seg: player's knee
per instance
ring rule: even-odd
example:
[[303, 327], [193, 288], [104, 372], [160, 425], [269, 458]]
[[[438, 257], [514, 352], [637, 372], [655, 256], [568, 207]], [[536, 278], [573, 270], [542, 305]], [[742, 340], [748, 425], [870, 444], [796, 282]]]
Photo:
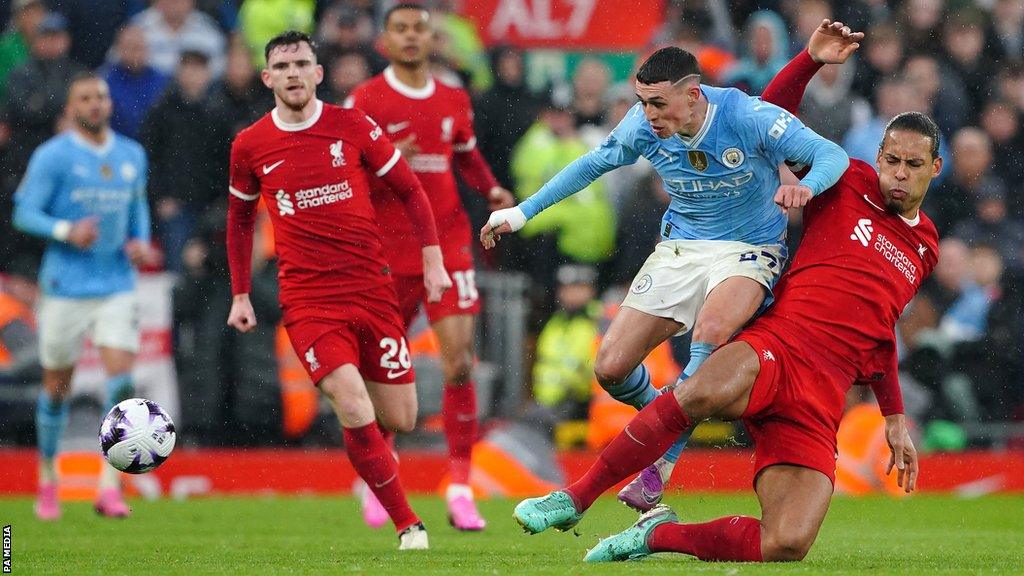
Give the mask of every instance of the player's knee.
[[472, 370], [472, 354], [458, 354], [445, 361], [444, 365], [445, 377], [446, 383], [450, 385], [463, 385], [471, 380]]
[[699, 373], [677, 384], [673, 392], [680, 406], [686, 414], [696, 421], [702, 420], [713, 415], [716, 407], [720, 404], [720, 400], [717, 396], [717, 389], [703, 384]]
[[729, 326], [722, 317], [712, 314], [711, 315], [703, 316], [698, 320], [694, 327], [692, 338], [693, 342], [702, 342], [717, 345], [723, 345], [739, 327]]
[[601, 386], [605, 388], [621, 384], [629, 374], [632, 368], [622, 357], [599, 350], [594, 367], [595, 376]]
[[406, 433], [411, 432], [415, 429], [416, 419], [415, 413], [399, 413], [391, 412], [391, 413], [379, 415], [381, 423], [384, 427], [392, 431]]
[[349, 426], [364, 425], [373, 419], [372, 404], [365, 390], [354, 390], [346, 386], [339, 380], [325, 377], [320, 384], [320, 389], [334, 407], [338, 417], [344, 425]]
[[800, 561], [804, 559], [812, 546], [814, 539], [812, 535], [789, 531], [770, 534], [762, 539], [762, 556], [765, 561], [775, 561], [779, 562]]

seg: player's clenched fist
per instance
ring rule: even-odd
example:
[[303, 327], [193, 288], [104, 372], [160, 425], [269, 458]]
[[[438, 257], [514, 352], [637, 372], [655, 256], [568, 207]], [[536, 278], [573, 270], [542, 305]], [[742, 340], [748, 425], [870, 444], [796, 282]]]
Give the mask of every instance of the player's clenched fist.
[[481, 230], [480, 235], [480, 239], [485, 249], [490, 249], [494, 247], [498, 238], [502, 234], [518, 231], [524, 226], [527, 220], [525, 215], [519, 207], [513, 207], [492, 212], [487, 222]]
[[229, 325], [244, 333], [253, 329], [257, 325], [255, 314], [251, 303], [248, 294], [238, 294], [234, 296], [227, 323]]
[[452, 282], [444, 266], [441, 251], [438, 245], [428, 246], [423, 248], [423, 278], [428, 302], [439, 302], [444, 292], [452, 286]]
[[806, 205], [813, 196], [813, 192], [807, 186], [799, 185], [783, 185], [779, 187], [773, 201], [784, 210], [792, 208], [800, 208]]

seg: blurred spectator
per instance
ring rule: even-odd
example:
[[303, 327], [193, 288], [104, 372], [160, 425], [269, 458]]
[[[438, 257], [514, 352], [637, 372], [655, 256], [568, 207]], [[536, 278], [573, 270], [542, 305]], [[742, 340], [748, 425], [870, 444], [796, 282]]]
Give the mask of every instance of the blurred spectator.
[[280, 33], [289, 30], [297, 30], [307, 33], [313, 33], [314, 21], [315, 0], [242, 0], [238, 15], [239, 30], [252, 55], [254, 64], [261, 68], [265, 65], [264, 56], [264, 47], [269, 40]]
[[275, 104], [272, 93], [266, 90], [260, 79], [259, 73], [255, 70], [250, 54], [244, 43], [237, 39], [232, 42], [229, 50], [225, 74], [217, 87], [216, 94], [221, 100], [218, 104], [226, 116], [229, 136], [232, 137], [244, 128], [253, 123], [271, 110]]
[[536, 355], [532, 380], [533, 398], [537, 403], [550, 409], [558, 421], [587, 419], [594, 373], [593, 369], [603, 311], [601, 303], [595, 300], [597, 271], [591, 266], [567, 264], [558, 268], [556, 276], [557, 284], [557, 309], [541, 330], [536, 345]]
[[111, 126], [114, 130], [131, 138], [135, 139], [145, 116], [166, 88], [169, 78], [148, 64], [148, 51], [145, 36], [140, 28], [133, 26], [125, 26], [118, 34], [111, 62], [100, 72], [110, 87], [110, 92], [114, 105]]
[[577, 128], [580, 129], [586, 126], [599, 127], [604, 123], [605, 111], [605, 96], [610, 84], [611, 73], [607, 65], [597, 58], [589, 57], [581, 61], [574, 72], [572, 80], [573, 86], [573, 94], [572, 107]]
[[908, 54], [931, 53], [940, 43], [941, 26], [943, 22], [945, 6], [945, 0], [904, 0], [899, 6], [896, 22]]
[[806, 125], [830, 140], [840, 142], [853, 123], [854, 109], [856, 98], [851, 91], [855, 69], [852, 61], [841, 65], [830, 64], [823, 66], [809, 83], [800, 105], [800, 117]]
[[1002, 66], [997, 76], [997, 92], [999, 97], [1012, 103], [1016, 106], [1018, 113], [1024, 112], [1024, 63], [1017, 61], [1009, 61]]
[[946, 237], [939, 242], [939, 259], [932, 275], [925, 279], [918, 294], [898, 321], [898, 328], [904, 345], [907, 349], [912, 350], [923, 344], [927, 337], [928, 332], [936, 330], [942, 317], [950, 307], [962, 294], [964, 285], [968, 280], [970, 272], [968, 246], [961, 240], [954, 237]]
[[[1007, 101], [992, 99], [984, 105], [980, 118], [980, 124], [992, 141], [994, 157], [994, 172], [1006, 183], [1024, 182], [1024, 136], [1020, 127], [1021, 112]], [[1024, 194], [1015, 191], [1008, 199], [1010, 211], [1017, 218], [1024, 216]]]
[[491, 51], [491, 60], [495, 78], [491, 88], [476, 98], [473, 107], [475, 113], [474, 126], [480, 151], [490, 165], [495, 176], [502, 186], [512, 190], [514, 184], [510, 172], [510, 159], [515, 145], [526, 132], [536, 118], [541, 102], [525, 85], [525, 65], [522, 53], [517, 49], [509, 47], [498, 47]]
[[1020, 0], [996, 0], [992, 10], [992, 19], [995, 41], [998, 47], [999, 55], [1004, 59], [1019, 61], [1024, 59], [1024, 3]]
[[7, 77], [13, 69], [28, 60], [30, 53], [30, 46], [39, 24], [47, 14], [45, 6], [41, 0], [15, 0], [12, 4], [12, 17], [10, 25], [0, 38], [0, 101], [6, 93]]
[[[525, 238], [548, 234], [556, 235], [557, 255], [530, 255], [538, 258], [537, 266], [528, 268], [548, 280], [537, 279], [551, 288], [554, 272], [553, 265], [563, 262], [597, 264], [608, 260], [615, 246], [615, 217], [605, 196], [602, 183], [598, 181], [572, 196], [542, 212], [528, 222], [520, 234]], [[543, 184], [574, 160], [590, 150], [576, 133], [572, 111], [566, 103], [551, 102], [545, 109], [538, 122], [531, 127], [515, 147], [511, 161], [511, 171], [516, 184], [515, 192], [520, 201], [538, 191]]]
[[[700, 43], [715, 46], [725, 52], [733, 50], [736, 44], [736, 32], [730, 19], [730, 3], [723, 0], [705, 0], [701, 3], [683, 0], [671, 0], [667, 3], [663, 25], [652, 34], [651, 46], [661, 46], [675, 43], [690, 52], [688, 48], [677, 43], [681, 36], [689, 36], [691, 31], [697, 31]], [[702, 65], [701, 70], [707, 73], [707, 69]], [[698, 52], [691, 51], [695, 56]], [[702, 64], [698, 56], [698, 62]]]
[[[342, 55], [357, 52], [363, 55], [369, 67], [371, 76], [381, 73], [388, 64], [387, 60], [374, 48], [373, 43], [375, 31], [372, 18], [368, 13], [344, 2], [337, 2], [323, 12], [318, 29], [319, 52], [317, 57], [325, 66], [330, 67], [334, 59]], [[260, 56], [262, 59], [262, 47]]]
[[[890, 2], [886, 0], [845, 0], [841, 2], [832, 2], [835, 11], [834, 20], [842, 22], [847, 25], [853, 30], [866, 31], [874, 24], [891, 20]], [[870, 37], [874, 40], [875, 36], [871, 33]]]
[[[790, 44], [788, 50], [788, 55], [794, 55], [802, 51], [811, 35], [820, 25], [823, 19], [834, 19], [829, 1], [823, 0], [796, 0], [785, 5], [792, 6], [792, 13], [786, 14], [788, 20], [793, 23], [793, 32], [790, 36]], [[856, 27], [851, 30], [858, 30]]]
[[735, 62], [735, 56], [730, 52], [719, 47], [704, 41], [701, 29], [691, 22], [683, 22], [677, 27], [674, 37], [668, 42], [689, 52], [697, 58], [699, 67], [704, 77], [703, 81], [708, 84], [715, 85], [720, 84], [723, 75]]
[[992, 171], [993, 161], [991, 141], [983, 130], [968, 126], [958, 131], [952, 141], [952, 164], [943, 168], [949, 171], [949, 175], [938, 188], [926, 197], [923, 207], [935, 224], [941, 236], [948, 234], [956, 223], [973, 215], [975, 206], [981, 198], [996, 195], [1005, 198], [1005, 184]]
[[473, 22], [458, 14], [458, 10], [461, 0], [434, 0], [431, 18], [435, 23], [437, 36], [436, 45], [440, 57], [463, 78], [463, 82], [472, 93], [478, 93], [490, 87], [492, 80], [492, 74], [484, 47], [476, 26]]
[[724, 74], [723, 80], [726, 84], [737, 87], [752, 95], [759, 95], [778, 71], [787, 63], [789, 46], [788, 34], [781, 18], [774, 11], [762, 10], [751, 15], [747, 21], [743, 37], [745, 41], [743, 45], [744, 53], [738, 62]]
[[140, 138], [149, 155], [150, 167], [149, 188], [155, 232], [166, 254], [166, 267], [172, 271], [181, 271], [181, 255], [186, 241], [191, 235], [197, 219], [215, 199], [223, 196], [227, 186], [227, 167], [230, 139], [228, 115], [211, 93], [211, 74], [205, 52], [186, 51], [182, 53], [175, 81], [146, 117], [140, 132]]
[[5, 157], [2, 189], [5, 195], [13, 191], [26, 167], [30, 156], [34, 149], [55, 133], [64, 111], [65, 96], [72, 77], [81, 70], [80, 66], [68, 58], [70, 39], [67, 30], [67, 20], [58, 13], [49, 13], [38, 25], [36, 34], [32, 39], [30, 58], [12, 71], [8, 77], [5, 102], [3, 106], [10, 131], [10, 143]]
[[860, 51], [856, 60], [857, 68], [853, 87], [856, 92], [871, 102], [873, 106], [878, 106], [876, 99], [879, 84], [887, 78], [892, 78], [898, 76], [903, 64], [905, 52], [899, 31], [893, 24], [886, 22], [871, 27], [867, 32], [867, 36], [872, 40], [864, 42], [864, 46]]
[[39, 362], [38, 338], [33, 311], [38, 295], [38, 289], [30, 275], [23, 270], [11, 270], [0, 276], [0, 385], [39, 383], [41, 379], [41, 368]]
[[152, 6], [134, 17], [130, 23], [142, 29], [146, 37], [149, 50], [149, 64], [166, 75], [173, 75], [181, 59], [184, 50], [203, 52], [209, 60], [209, 67], [214, 77], [219, 77], [225, 69], [226, 39], [216, 23], [211, 17], [195, 8], [195, 0], [153, 0]]
[[941, 130], [947, 137], [964, 125], [968, 119], [968, 103], [963, 86], [956, 76], [935, 57], [929, 54], [916, 54], [908, 58], [904, 64], [903, 73], [908, 82], [913, 86], [914, 90], [928, 102], [928, 109], [931, 114]]
[[1024, 224], [1017, 220], [1008, 218], [1005, 197], [1005, 189], [998, 186], [984, 185], [976, 191], [974, 216], [960, 221], [954, 226], [952, 232], [953, 236], [960, 238], [972, 247], [987, 246], [996, 251], [1009, 268], [1024, 268]]
[[324, 95], [320, 98], [326, 101], [340, 105], [346, 100], [354, 88], [371, 77], [369, 64], [363, 52], [354, 51], [337, 55], [327, 67], [325, 82], [322, 86]]
[[206, 444], [253, 446], [277, 443], [281, 438], [281, 396], [275, 350], [275, 332], [282, 315], [278, 303], [277, 269], [266, 246], [263, 226], [258, 226], [254, 240], [251, 299], [259, 321], [255, 329], [243, 335], [225, 325], [231, 302], [231, 290], [225, 243], [226, 207], [223, 201], [203, 214], [196, 233], [184, 249], [182, 275], [173, 291], [173, 311], [178, 340], [175, 350], [175, 362], [179, 380], [182, 412], [190, 416], [184, 421], [183, 435], [188, 441]]
[[114, 41], [117, 32], [142, 3], [138, 0], [44, 0], [50, 9], [63, 15], [68, 19], [69, 25], [68, 30], [72, 41], [69, 54], [72, 59], [89, 69], [95, 69], [103, 63]]
[[981, 110], [982, 105], [991, 95], [992, 88], [990, 80], [995, 74], [996, 70], [994, 63], [985, 53], [987, 20], [984, 13], [976, 9], [963, 9], [951, 15], [944, 28], [944, 48], [953, 72], [958, 78], [959, 82], [965, 89], [967, 97], [967, 109], [972, 116]]

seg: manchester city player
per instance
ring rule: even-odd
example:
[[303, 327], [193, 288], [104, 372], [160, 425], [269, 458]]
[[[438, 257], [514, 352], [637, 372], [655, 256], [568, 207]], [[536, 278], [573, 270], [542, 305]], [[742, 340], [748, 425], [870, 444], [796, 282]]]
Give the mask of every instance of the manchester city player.
[[[494, 212], [481, 232], [481, 242], [490, 249], [498, 235], [519, 230], [530, 217], [580, 190], [613, 168], [635, 163], [641, 155], [651, 162], [661, 177], [671, 201], [661, 225], [662, 240], [640, 270], [600, 346], [595, 363], [596, 378], [613, 397], [641, 409], [658, 395], [641, 360], [665, 339], [692, 329], [691, 359], [680, 378], [691, 376], [708, 355], [740, 329], [761, 307], [785, 264], [786, 209], [801, 207], [834, 184], [848, 167], [849, 159], [840, 147], [815, 133], [787, 111], [737, 90], [703, 86], [695, 57], [684, 50], [672, 47], [658, 50], [645, 61], [637, 73], [635, 87], [639, 101], [601, 145], [572, 163], [519, 206]], [[657, 504], [687, 436], [618, 495], [625, 503], [644, 511]], [[812, 167], [796, 185], [780, 185], [779, 166], [786, 161]]]
[[[66, 106], [72, 129], [50, 139], [35, 151], [15, 196], [14, 226], [20, 230], [49, 240], [39, 277], [42, 297], [37, 311], [44, 388], [37, 405], [37, 439], [40, 456], [39, 489], [35, 510], [39, 519], [54, 520], [60, 517], [55, 467], [58, 443], [68, 418], [67, 396], [84, 337], [88, 334], [97, 347], [108, 378], [106, 384], [107, 407], [132, 396], [131, 368], [139, 345], [139, 328], [134, 294], [135, 274], [133, 266], [150, 260], [150, 219], [146, 196], [147, 161], [141, 145], [109, 129], [112, 105], [106, 81], [96, 75], [86, 74], [75, 77], [69, 87]], [[125, 517], [130, 511], [121, 494], [118, 472], [105, 463], [95, 510], [103, 516]]]

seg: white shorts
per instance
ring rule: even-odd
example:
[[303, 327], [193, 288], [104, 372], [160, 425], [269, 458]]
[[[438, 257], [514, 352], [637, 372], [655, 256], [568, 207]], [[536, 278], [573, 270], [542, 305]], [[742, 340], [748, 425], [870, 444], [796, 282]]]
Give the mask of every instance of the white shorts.
[[669, 240], [659, 243], [636, 276], [622, 305], [654, 316], [672, 319], [684, 325], [677, 334], [682, 334], [691, 329], [709, 293], [722, 282], [731, 277], [745, 277], [756, 281], [770, 291], [778, 278], [785, 261], [781, 245], [756, 246], [740, 242], [689, 240]]
[[136, 296], [133, 292], [124, 292], [101, 298], [66, 298], [50, 296], [41, 296], [37, 312], [41, 365], [48, 369], [60, 369], [74, 367], [81, 353], [84, 337], [88, 335], [95, 346], [137, 352], [140, 344], [140, 334]]

